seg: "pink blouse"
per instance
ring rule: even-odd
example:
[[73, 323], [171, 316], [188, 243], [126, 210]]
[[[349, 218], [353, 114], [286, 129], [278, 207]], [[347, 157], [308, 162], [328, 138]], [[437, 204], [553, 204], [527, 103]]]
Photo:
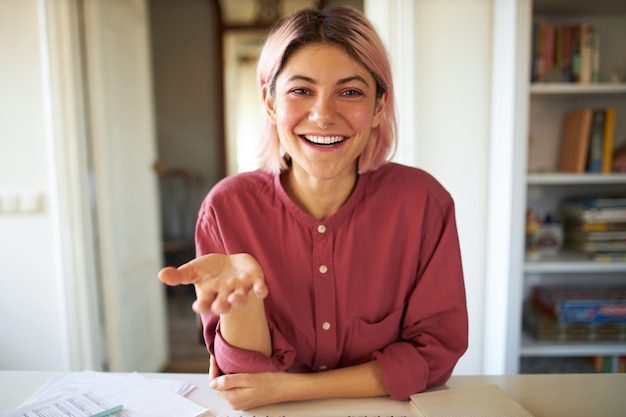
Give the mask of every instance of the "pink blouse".
[[272, 371], [317, 372], [378, 360], [382, 368], [387, 389], [394, 399], [408, 399], [409, 395], [446, 382], [467, 345], [467, 314], [464, 283], [453, 201], [447, 191], [430, 175], [418, 169], [390, 163], [376, 170], [360, 175], [353, 193], [343, 207], [327, 220], [319, 221], [303, 212], [287, 195], [278, 176], [259, 171], [240, 174], [224, 179], [211, 190], [200, 209], [196, 232], [197, 253], [248, 253], [255, 257], [263, 269], [269, 292], [265, 305], [273, 343], [272, 357], [229, 346], [219, 334], [219, 316], [203, 314], [204, 333], [209, 351], [214, 355], [222, 372], [227, 373]]

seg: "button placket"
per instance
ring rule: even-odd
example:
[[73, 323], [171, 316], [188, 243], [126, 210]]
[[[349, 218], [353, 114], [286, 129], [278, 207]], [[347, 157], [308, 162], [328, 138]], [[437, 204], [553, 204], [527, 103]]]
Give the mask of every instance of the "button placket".
[[337, 336], [335, 327], [336, 323], [336, 303], [334, 275], [332, 268], [333, 255], [332, 253], [333, 241], [331, 229], [321, 223], [313, 228], [313, 259], [316, 276], [315, 283], [315, 304], [317, 328], [316, 343], [315, 367], [321, 370], [327, 369], [337, 363]]

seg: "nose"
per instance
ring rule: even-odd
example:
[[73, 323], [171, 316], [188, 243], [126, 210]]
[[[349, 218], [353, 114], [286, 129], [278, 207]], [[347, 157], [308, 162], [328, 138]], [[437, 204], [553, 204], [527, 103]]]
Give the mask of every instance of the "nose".
[[316, 99], [311, 108], [309, 115], [309, 120], [319, 126], [327, 126], [331, 124], [335, 121], [336, 110], [334, 100], [330, 97], [320, 95]]

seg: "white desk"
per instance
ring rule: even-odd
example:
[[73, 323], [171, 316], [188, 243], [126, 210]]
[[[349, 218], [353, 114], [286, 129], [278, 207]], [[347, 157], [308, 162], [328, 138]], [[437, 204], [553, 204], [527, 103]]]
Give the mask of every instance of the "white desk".
[[[622, 417], [626, 416], [626, 374], [587, 374], [573, 375], [556, 374], [550, 375], [472, 376], [453, 376], [445, 386], [451, 388], [490, 383], [496, 383], [512, 398], [537, 417]], [[214, 414], [235, 416], [268, 415], [299, 416], [374, 416], [415, 416], [412, 406], [406, 401], [396, 401], [386, 398], [350, 399], [308, 401], [278, 404], [255, 409], [249, 412], [233, 412], [222, 399], [209, 388], [207, 376], [203, 374], [144, 374], [145, 376], [184, 380], [199, 387], [187, 397], [210, 409]], [[16, 407], [52, 377], [63, 374], [55, 372], [12, 371], [0, 371], [0, 413]]]

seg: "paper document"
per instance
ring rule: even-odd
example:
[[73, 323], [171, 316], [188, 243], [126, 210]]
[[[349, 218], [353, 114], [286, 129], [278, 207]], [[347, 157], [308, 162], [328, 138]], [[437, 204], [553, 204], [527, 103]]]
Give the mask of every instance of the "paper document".
[[533, 417], [529, 412], [511, 398], [495, 384], [489, 384], [427, 392], [411, 395], [411, 403], [418, 410], [420, 417]]
[[41, 388], [18, 408], [4, 413], [0, 413], [0, 417], [88, 417], [119, 404], [123, 405], [123, 410], [110, 415], [116, 417], [196, 417], [209, 415], [207, 409], [180, 395], [177, 391], [189, 391], [189, 386], [168, 380], [161, 381], [147, 378], [136, 373], [122, 374], [91, 372], [77, 372], [52, 380]]
[[[29, 405], [4, 413], [0, 414], [0, 416], [41, 417], [91, 417], [101, 412], [112, 408], [114, 405], [103, 398], [92, 392], [87, 392], [82, 394], [68, 397], [58, 397], [50, 401], [45, 401]], [[117, 417], [129, 416], [121, 411], [109, 415]]]

